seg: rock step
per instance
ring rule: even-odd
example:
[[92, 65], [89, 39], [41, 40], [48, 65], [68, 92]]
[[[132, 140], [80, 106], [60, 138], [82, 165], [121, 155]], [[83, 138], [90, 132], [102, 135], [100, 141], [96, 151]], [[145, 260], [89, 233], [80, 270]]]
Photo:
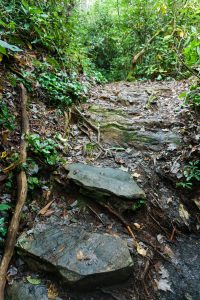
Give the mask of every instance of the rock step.
[[61, 226], [53, 227], [52, 225], [41, 232], [36, 231], [31, 235], [24, 233], [20, 236], [17, 243], [18, 253], [34, 271], [43, 271], [53, 273], [55, 277], [60, 278], [68, 286], [83, 289], [93, 289], [97, 286], [115, 284], [124, 281], [129, 277], [133, 269], [133, 262], [128, 249], [126, 242], [119, 237], [106, 234], [93, 233], [85, 231], [81, 227]]
[[131, 177], [128, 173], [121, 170], [107, 167], [106, 168], [91, 166], [79, 163], [73, 163], [75, 164], [70, 164], [65, 167], [68, 172], [68, 179], [72, 180], [76, 184], [84, 188], [85, 189], [93, 192], [93, 196], [96, 193], [109, 196], [112, 195], [129, 200], [136, 199], [143, 199], [146, 197], [144, 192]]

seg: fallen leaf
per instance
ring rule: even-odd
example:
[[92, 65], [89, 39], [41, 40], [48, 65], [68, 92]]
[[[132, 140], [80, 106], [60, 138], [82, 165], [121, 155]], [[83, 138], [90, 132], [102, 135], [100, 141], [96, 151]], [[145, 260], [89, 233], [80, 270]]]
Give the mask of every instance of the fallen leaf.
[[133, 177], [138, 178], [141, 176], [139, 173], [136, 172], [132, 174]]
[[7, 156], [7, 152], [5, 151], [4, 150], [1, 154], [1, 158], [6, 158]]
[[161, 278], [159, 281], [155, 280], [157, 285], [158, 290], [166, 291], [170, 291], [172, 292], [171, 286], [168, 280], [166, 279]]
[[78, 251], [76, 257], [77, 255], [77, 260], [81, 261], [84, 260], [84, 255], [82, 251], [80, 250]]
[[161, 274], [161, 278], [164, 279], [168, 278], [169, 276], [168, 270], [166, 269], [161, 265], [160, 267], [159, 274]]
[[162, 244], [165, 240], [164, 236], [162, 234], [158, 234], [157, 237], [158, 242]]
[[45, 215], [51, 205], [54, 201], [53, 199], [52, 201], [51, 201], [40, 210], [38, 214], [43, 215]]
[[132, 224], [138, 229], [142, 228], [141, 227], [141, 225], [137, 223]]
[[55, 211], [50, 209], [51, 210], [46, 210], [48, 211], [44, 213], [43, 216], [47, 217], [53, 214]]
[[194, 202], [200, 211], [200, 197], [198, 198], [193, 199]]
[[169, 278], [169, 274], [167, 269], [165, 269], [161, 264], [160, 268], [159, 273], [161, 276], [160, 280], [155, 280], [155, 281], [157, 285], [158, 290], [166, 291], [170, 291], [173, 292], [171, 288], [171, 285], [168, 279]]
[[171, 248], [167, 245], [166, 245], [163, 250], [163, 253], [167, 255], [171, 258], [174, 258], [175, 256], [175, 255]]
[[190, 216], [188, 212], [185, 208], [183, 204], [180, 204], [179, 209], [179, 214], [180, 216], [184, 222], [187, 227], [189, 225], [188, 221], [190, 217]]
[[55, 285], [51, 284], [48, 289], [48, 299], [56, 300], [55, 299], [57, 298], [58, 294], [57, 287], [56, 289]]
[[137, 251], [141, 256], [145, 257], [147, 254], [147, 250], [145, 250], [138, 242], [137, 244]]
[[3, 145], [6, 145], [8, 141], [8, 136], [9, 138], [10, 132], [7, 130], [5, 130], [2, 134], [2, 141]]

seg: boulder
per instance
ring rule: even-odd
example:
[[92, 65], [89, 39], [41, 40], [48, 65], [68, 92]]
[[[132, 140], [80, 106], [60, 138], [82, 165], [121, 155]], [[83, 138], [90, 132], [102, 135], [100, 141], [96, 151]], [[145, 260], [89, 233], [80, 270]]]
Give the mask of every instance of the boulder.
[[56, 278], [62, 279], [65, 284], [76, 288], [91, 289], [97, 286], [113, 284], [121, 282], [129, 277], [133, 268], [133, 262], [126, 244], [120, 237], [111, 235], [87, 232], [80, 227], [60, 226], [56, 227], [52, 225], [41, 232], [36, 232], [30, 235], [23, 233], [18, 240], [17, 245], [19, 254], [28, 264], [34, 271], [43, 271], [53, 273]]
[[114, 195], [120, 198], [123, 198], [127, 200], [138, 199], [145, 199], [145, 194], [144, 192], [131, 177], [128, 173], [121, 170], [107, 167], [106, 168], [91, 166], [79, 163], [74, 163], [66, 166], [66, 170], [69, 172], [67, 177], [71, 180], [76, 184], [82, 187], [87, 190], [92, 191], [92, 195], [98, 194], [105, 195], [109, 196]]

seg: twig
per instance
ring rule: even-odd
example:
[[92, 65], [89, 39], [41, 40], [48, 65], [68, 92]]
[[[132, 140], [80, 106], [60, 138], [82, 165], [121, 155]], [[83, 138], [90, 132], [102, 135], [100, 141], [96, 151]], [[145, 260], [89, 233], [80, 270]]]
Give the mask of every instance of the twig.
[[105, 224], [102, 219], [96, 211], [91, 205], [87, 203], [87, 206], [93, 213], [102, 224], [105, 225]]
[[176, 230], [176, 225], [173, 225], [173, 230], [169, 240], [171, 241], [175, 238], [174, 237]]
[[160, 224], [148, 211], [148, 214], [152, 219], [161, 229], [162, 230], [164, 231], [167, 236], [168, 234], [168, 233], [166, 229], [161, 225]]
[[98, 202], [99, 205], [105, 208], [112, 214], [119, 219], [122, 224], [123, 225], [124, 225], [132, 239], [133, 239], [133, 243], [137, 248], [137, 244], [138, 244], [135, 236], [131, 228], [129, 223], [114, 209], [112, 208], [108, 205], [102, 202]]
[[[21, 170], [17, 176], [17, 185], [18, 191], [17, 198], [17, 202], [14, 213], [12, 217], [10, 225], [8, 231], [7, 238], [5, 244], [4, 254], [0, 266], [0, 300], [4, 300], [4, 291], [6, 283], [6, 278], [7, 270], [13, 254], [16, 241], [17, 234], [19, 226], [21, 212], [27, 197], [27, 179], [25, 171]], [[27, 94], [25, 89], [22, 83], [19, 85], [21, 97], [21, 105], [22, 123], [21, 128], [22, 126], [22, 131], [20, 149], [20, 162], [22, 163], [26, 162], [27, 154], [27, 142], [25, 137], [29, 132], [29, 127], [28, 114], [26, 109], [27, 103]]]

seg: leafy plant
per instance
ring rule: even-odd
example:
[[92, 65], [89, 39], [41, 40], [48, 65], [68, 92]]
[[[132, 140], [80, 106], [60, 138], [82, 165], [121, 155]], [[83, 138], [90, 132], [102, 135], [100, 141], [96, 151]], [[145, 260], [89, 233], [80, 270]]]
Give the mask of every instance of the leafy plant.
[[[4, 237], [6, 235], [7, 231], [7, 230], [5, 222], [7, 220], [5, 220], [6, 218], [5, 217], [1, 217], [0, 220], [0, 237]], [[0, 204], [0, 213], [3, 213], [9, 210], [10, 209], [10, 205], [6, 204]]]
[[28, 190], [32, 191], [41, 186], [41, 183], [39, 179], [35, 176], [28, 176], [28, 181], [27, 179], [28, 185]]
[[56, 166], [65, 161], [60, 157], [58, 152], [57, 149], [59, 146], [53, 139], [49, 138], [42, 140], [40, 136], [37, 134], [30, 134], [27, 138], [27, 139], [29, 146], [29, 150], [30, 150], [35, 154], [39, 156], [42, 161], [48, 165], [52, 166]]
[[188, 92], [184, 92], [179, 95], [179, 97], [184, 99], [184, 104], [190, 105], [193, 108], [200, 108], [200, 86], [198, 83], [190, 86], [190, 88]]
[[13, 129], [14, 131], [14, 123], [13, 125], [15, 118], [10, 113], [6, 104], [1, 101], [0, 102], [0, 125], [1, 125], [5, 128], [12, 131]]
[[198, 160], [191, 162], [184, 167], [183, 175], [184, 174], [185, 179], [186, 180], [178, 183], [177, 182], [177, 186], [180, 187], [191, 189], [194, 185], [196, 182], [200, 182], [200, 161]]
[[143, 199], [138, 200], [135, 204], [134, 203], [131, 207], [131, 210], [135, 211], [136, 210], [137, 210], [143, 206], [143, 204], [144, 206], [146, 201]]
[[7, 43], [7, 42], [0, 39], [0, 53], [5, 54], [3, 55], [7, 55], [7, 50], [8, 50], [15, 52], [19, 52], [23, 50], [18, 47], [14, 45]]
[[78, 101], [82, 101], [86, 100], [85, 91], [86, 93], [85, 87], [79, 82], [75, 78], [75, 76], [70, 78], [65, 72], [56, 73], [46, 72], [39, 75], [38, 81], [40, 85], [46, 94], [45, 98], [51, 99], [50, 100], [51, 104], [65, 106], [70, 105]]

